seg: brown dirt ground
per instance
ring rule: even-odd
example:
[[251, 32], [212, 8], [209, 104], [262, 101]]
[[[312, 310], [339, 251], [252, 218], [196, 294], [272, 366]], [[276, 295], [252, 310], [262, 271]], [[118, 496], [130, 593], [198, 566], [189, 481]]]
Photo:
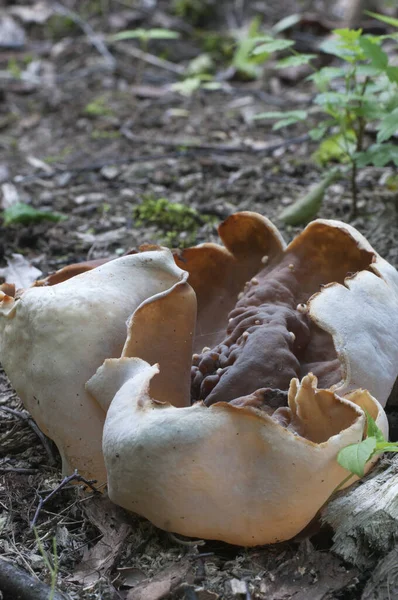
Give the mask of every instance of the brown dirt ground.
[[[13, 59], [23, 66], [24, 55], [34, 59], [40, 83], [4, 79], [0, 100], [0, 164], [8, 169], [2, 181], [14, 184], [21, 200], [35, 207], [62, 212], [68, 219], [56, 224], [49, 222], [31, 225], [0, 226], [0, 261], [14, 252], [21, 253], [45, 273], [75, 261], [119, 254], [144, 242], [158, 241], [165, 236], [161, 228], [135, 224], [133, 210], [145, 197], [162, 198], [188, 205], [219, 220], [238, 210], [255, 210], [277, 221], [281, 207], [289, 204], [320, 179], [320, 170], [308, 159], [314, 148], [308, 141], [293, 142], [275, 151], [250, 151], [255, 145], [277, 143], [306, 133], [306, 125], [274, 133], [266, 122], [250, 123], [249, 115], [266, 110], [303, 107], [310, 101], [312, 90], [306, 81], [287, 84], [268, 71], [266, 77], [254, 82], [227, 81], [219, 92], [199, 91], [188, 99], [163, 88], [178, 78], [170, 72], [146, 64], [140, 85], [135, 81], [136, 61], [115, 49], [116, 71], [103, 70], [103, 59], [78, 27], [56, 36], [46, 25], [25, 25], [28, 37], [27, 47], [19, 53], [9, 50], [0, 51], [0, 68], [4, 71]], [[332, 532], [313, 527], [308, 535], [284, 544], [247, 550], [214, 542], [198, 543], [176, 538], [156, 529], [144, 519], [122, 514], [91, 495], [86, 495], [69, 485], [41, 509], [37, 531], [47, 552], [51, 554], [52, 538], [56, 536], [59, 567], [58, 586], [73, 598], [92, 599], [127, 598], [175, 598], [209, 600], [217, 598], [300, 599], [359, 599], [369, 575], [329, 554]], [[48, 583], [49, 575], [29, 524], [41, 496], [46, 495], [60, 480], [59, 457], [51, 459], [29, 423], [11, 413], [0, 411], [0, 553]], [[318, 216], [347, 220], [360, 230], [381, 255], [398, 267], [397, 192], [388, 191], [383, 184], [390, 169], [366, 168], [359, 176], [359, 216], [350, 220], [351, 197], [347, 180], [331, 186]], [[113, 30], [109, 23], [151, 25], [159, 19], [173, 28], [183, 26], [169, 11], [168, 2], [161, 3], [156, 16], [111, 2], [106, 18], [93, 11], [88, 20], [97, 31]], [[198, 41], [188, 34], [169, 51], [168, 58], [183, 64], [198, 52]], [[21, 405], [3, 374], [0, 380], [0, 405], [21, 410]], [[216, 240], [216, 223], [199, 225], [195, 242]], [[98, 540], [113, 547], [107, 570], [98, 558]], [[107, 108], [96, 116], [87, 116], [87, 104], [98, 101]], [[114, 529], [106, 528], [98, 517], [99, 510], [108, 511], [114, 520]], [[208, 146], [246, 145], [246, 151], [208, 150]], [[297, 229], [281, 227], [289, 240]], [[128, 140], [125, 130], [137, 137]], [[198, 146], [187, 152], [188, 143]]]

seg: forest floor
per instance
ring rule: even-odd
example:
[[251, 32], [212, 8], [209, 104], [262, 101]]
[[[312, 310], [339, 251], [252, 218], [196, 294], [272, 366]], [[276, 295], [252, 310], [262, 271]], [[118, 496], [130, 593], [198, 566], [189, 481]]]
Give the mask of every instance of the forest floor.
[[[4, 225], [0, 219], [0, 266], [14, 253], [21, 254], [44, 275], [72, 262], [119, 255], [146, 242], [190, 244], [217, 240], [217, 223], [238, 210], [257, 211], [274, 221], [288, 241], [300, 230], [278, 222], [279, 213], [321, 179], [322, 171], [310, 158], [316, 146], [307, 138], [308, 122], [274, 132], [268, 121], [252, 121], [252, 115], [269, 110], [293, 110], [308, 106], [314, 93], [311, 83], [299, 77], [290, 82], [268, 67], [259, 79], [244, 82], [225, 77], [217, 91], [201, 89], [187, 97], [169, 88], [179, 79], [178, 70], [203, 51], [203, 40], [189, 24], [170, 11], [170, 2], [159, 2], [156, 9], [128, 8], [128, 3], [109, 2], [106, 9], [85, 14], [83, 22], [102, 34], [138, 27], [161, 27], [181, 31], [180, 40], [150, 43], [149, 54], [165, 57], [177, 66], [174, 73], [166, 63], [158, 67], [130, 56], [129, 49], [139, 47], [134, 41], [108, 45], [110, 56], [96, 48], [87, 30], [58, 16], [34, 24], [28, 14], [12, 14], [13, 3], [4, 10], [25, 33], [25, 41], [18, 49], [0, 48], [0, 183], [3, 193], [3, 209], [18, 202], [65, 215], [64, 221]], [[333, 532], [314, 524], [311, 532], [287, 543], [250, 549], [177, 538], [155, 528], [147, 520], [123, 513], [95, 494], [85, 494], [74, 486], [67, 486], [42, 507], [36, 527], [47, 554], [52, 555], [52, 538], [56, 538], [58, 561], [58, 589], [83, 600], [119, 598], [154, 600], [162, 598], [200, 599], [235, 598], [274, 600], [349, 600], [361, 597], [371, 574], [342, 561], [330, 552]], [[3, 373], [0, 382], [0, 554], [47, 583], [51, 580], [30, 524], [38, 504], [61, 480], [60, 463], [55, 447], [48, 453], [26, 418], [1, 410], [5, 406], [21, 412], [22, 406]], [[352, 198], [348, 179], [337, 182], [328, 189], [318, 217], [344, 220], [357, 228], [380, 254], [398, 268], [397, 192], [384, 185], [394, 169], [369, 167], [359, 172], [358, 216], [351, 218]], [[196, 224], [188, 231], [169, 232], [161, 222], [147, 223], [137, 208], [160, 198], [196, 209]], [[295, 11], [294, 2], [282, 2], [263, 14], [264, 22], [270, 24]], [[255, 13], [253, 6], [243, 21], [247, 22]], [[68, 3], [76, 11], [78, 3]]]

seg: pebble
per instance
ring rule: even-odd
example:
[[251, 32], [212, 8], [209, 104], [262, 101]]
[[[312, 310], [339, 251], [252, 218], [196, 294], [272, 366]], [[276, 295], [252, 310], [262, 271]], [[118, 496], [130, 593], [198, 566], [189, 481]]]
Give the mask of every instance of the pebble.
[[108, 165], [101, 168], [100, 173], [103, 178], [108, 180], [112, 180], [116, 178], [117, 178], [120, 173], [120, 172], [119, 168], [113, 165]]

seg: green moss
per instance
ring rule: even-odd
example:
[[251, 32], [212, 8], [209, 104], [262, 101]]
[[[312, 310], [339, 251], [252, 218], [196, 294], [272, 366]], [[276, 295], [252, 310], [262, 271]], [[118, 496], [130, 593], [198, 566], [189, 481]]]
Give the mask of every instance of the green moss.
[[45, 29], [46, 36], [53, 40], [57, 40], [61, 39], [78, 31], [79, 29], [75, 22], [67, 16], [59, 14], [55, 14], [48, 19]]
[[73, 151], [73, 147], [67, 145], [64, 149], [59, 152], [59, 154], [55, 155], [49, 155], [41, 159], [49, 165], [55, 163], [60, 162], [66, 158]]
[[206, 215], [202, 215], [197, 211], [180, 203], [173, 203], [164, 198], [155, 199], [151, 196], [147, 196], [143, 200], [142, 204], [133, 209], [133, 215], [138, 226], [147, 225], [156, 225], [164, 234], [162, 243], [170, 247], [186, 247], [195, 244], [198, 229], [206, 223], [213, 222], [217, 219]]
[[94, 118], [105, 116], [109, 116], [113, 114], [112, 110], [108, 104], [106, 97], [101, 96], [95, 99], [94, 99], [84, 107], [83, 111], [85, 115], [89, 117]]
[[205, 25], [215, 18], [216, 4], [215, 0], [173, 0], [172, 7], [173, 11], [179, 16], [188, 21], [193, 25], [198, 26]]
[[22, 71], [22, 70], [18, 62], [15, 58], [10, 58], [7, 65], [7, 70], [14, 78], [18, 79], [21, 77]]
[[91, 139], [103, 139], [107, 140], [112, 139], [117, 139], [121, 137], [121, 133], [118, 131], [110, 131], [98, 130], [96, 129], [92, 131], [90, 135]]

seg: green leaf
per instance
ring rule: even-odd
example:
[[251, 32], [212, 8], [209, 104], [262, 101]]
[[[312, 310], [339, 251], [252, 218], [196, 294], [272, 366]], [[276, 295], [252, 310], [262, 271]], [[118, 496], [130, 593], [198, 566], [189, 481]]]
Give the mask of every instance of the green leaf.
[[145, 41], [153, 39], [176, 39], [180, 37], [180, 35], [178, 32], [170, 30], [157, 28], [149, 29], [138, 28], [131, 30], [125, 30], [112, 35], [108, 39], [113, 42], [116, 41], [120, 41], [130, 39], [139, 39]]
[[373, 42], [367, 37], [360, 37], [359, 43], [364, 53], [365, 57], [371, 61], [371, 65], [380, 70], [385, 70], [388, 65], [388, 57], [386, 53], [380, 48], [380, 46]]
[[26, 225], [46, 220], [56, 222], [67, 219], [67, 217], [61, 214], [57, 213], [38, 210], [31, 206], [20, 202], [11, 206], [3, 211], [3, 218], [5, 226], [17, 224], [24, 224]]
[[378, 20], [398, 28], [398, 19], [384, 15], [383, 15], [369, 11], [364, 11], [365, 13], [366, 14]]
[[376, 437], [367, 437], [366, 439], [358, 443], [350, 445], [340, 450], [337, 457], [337, 461], [341, 466], [359, 477], [363, 477], [366, 464], [374, 454], [376, 447]]
[[290, 28], [297, 24], [301, 21], [302, 17], [300, 14], [293, 14], [283, 18], [279, 21], [272, 27], [272, 31], [276, 33], [280, 33], [285, 30]]
[[341, 29], [337, 29], [332, 32], [336, 36], [328, 39], [320, 45], [320, 49], [324, 52], [338, 57], [347, 62], [352, 63], [363, 58], [363, 52], [359, 44], [359, 39], [362, 33], [362, 30]]
[[346, 69], [339, 67], [324, 67], [315, 73], [311, 74], [307, 79], [312, 80], [320, 91], [326, 91], [327, 88], [330, 82], [335, 79], [344, 77], [346, 73]]
[[322, 122], [308, 132], [311, 139], [315, 141], [319, 141], [327, 132], [329, 128], [330, 127], [335, 124], [334, 120], [330, 119]]
[[276, 67], [281, 69], [289, 67], [297, 67], [302, 65], [307, 64], [312, 60], [316, 58], [316, 55], [312, 54], [297, 54], [284, 58], [280, 60], [276, 63]]
[[[267, 119], [274, 120], [280, 120], [275, 125], [282, 122], [289, 121], [289, 125], [300, 121], [304, 121], [308, 115], [307, 111], [299, 110], [294, 111], [284, 111], [286, 112], [276, 111], [259, 113], [252, 118], [255, 120]], [[281, 125], [278, 127], [274, 126], [275, 130], [286, 125]]]
[[348, 130], [344, 135], [340, 132], [329, 137], [322, 141], [317, 150], [312, 155], [313, 160], [322, 166], [324, 166], [329, 162], [334, 161], [342, 163], [348, 162], [351, 155], [355, 152], [356, 146], [356, 136], [354, 130]]
[[366, 432], [367, 437], [373, 437], [375, 438], [377, 443], [387, 443], [388, 445], [388, 441], [384, 438], [384, 436], [382, 432], [377, 425], [375, 421], [369, 413], [365, 409], [365, 413], [367, 418], [367, 434]]
[[382, 143], [383, 144], [374, 144], [365, 151], [355, 154], [354, 157], [356, 159], [357, 165], [360, 168], [371, 164], [377, 167], [383, 167], [391, 162], [395, 164], [398, 168], [398, 145]]
[[392, 112], [381, 120], [378, 126], [377, 141], [379, 144], [391, 138], [394, 134], [398, 132], [398, 108]]
[[252, 50], [252, 54], [256, 56], [257, 55], [267, 53], [272, 53], [278, 51], [283, 50], [295, 44], [293, 41], [280, 39], [276, 39], [271, 41], [263, 43], [256, 47]]
[[326, 190], [332, 183], [340, 178], [341, 174], [339, 169], [332, 169], [320, 183], [313, 188], [303, 197], [298, 200], [288, 207], [279, 215], [279, 219], [288, 224], [293, 225], [299, 225], [307, 222], [314, 218], [321, 207], [324, 196]]
[[394, 83], [398, 83], [398, 67], [396, 66], [388, 66], [386, 69], [386, 73], [389, 80]]

